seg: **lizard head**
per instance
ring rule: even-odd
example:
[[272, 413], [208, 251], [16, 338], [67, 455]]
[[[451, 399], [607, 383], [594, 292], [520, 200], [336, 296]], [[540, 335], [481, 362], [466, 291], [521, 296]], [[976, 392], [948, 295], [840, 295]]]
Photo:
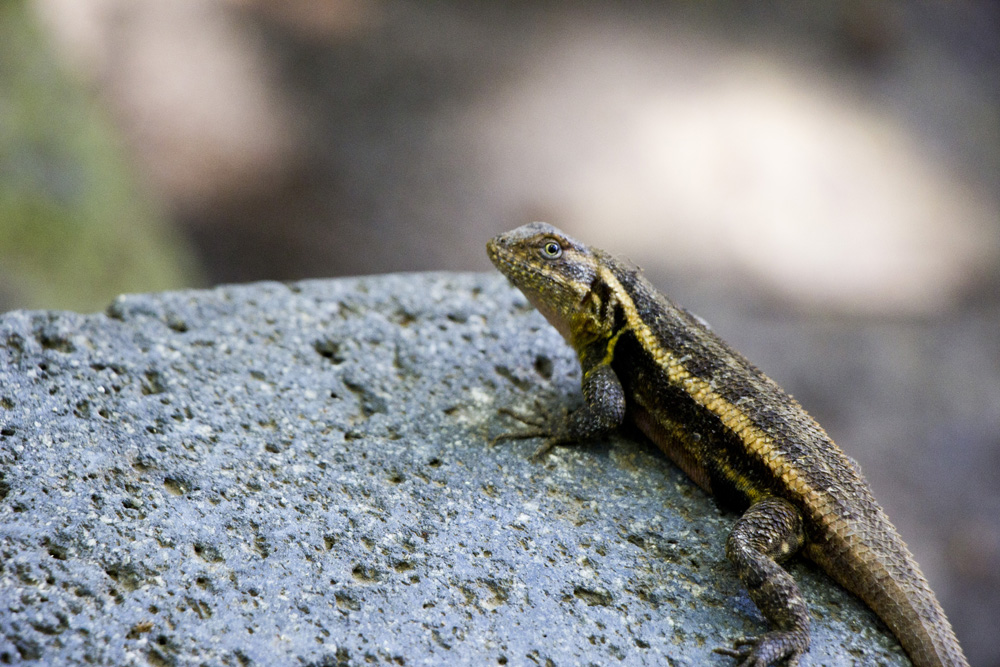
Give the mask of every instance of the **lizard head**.
[[553, 226], [535, 221], [493, 238], [487, 244], [487, 252], [492, 262], [515, 286], [521, 290], [536, 309], [572, 344], [579, 342], [580, 337], [599, 328], [600, 302], [592, 290], [599, 273], [599, 259], [594, 250], [568, 236]]

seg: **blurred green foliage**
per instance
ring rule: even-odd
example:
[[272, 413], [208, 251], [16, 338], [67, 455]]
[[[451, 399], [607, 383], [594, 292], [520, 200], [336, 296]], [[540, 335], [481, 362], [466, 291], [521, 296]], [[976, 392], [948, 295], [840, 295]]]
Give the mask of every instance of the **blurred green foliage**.
[[0, 2], [0, 311], [16, 307], [69, 309], [87, 311], [102, 309], [117, 293], [161, 290], [198, 284], [200, 280], [191, 253], [135, 178], [111, 122], [92, 95], [59, 66], [25, 2]]

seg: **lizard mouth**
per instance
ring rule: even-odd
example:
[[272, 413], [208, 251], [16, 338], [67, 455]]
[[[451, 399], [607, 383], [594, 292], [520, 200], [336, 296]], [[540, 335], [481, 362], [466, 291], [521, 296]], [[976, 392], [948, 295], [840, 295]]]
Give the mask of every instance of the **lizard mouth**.
[[495, 238], [488, 240], [486, 247], [487, 247], [487, 253], [492, 263], [499, 269], [500, 267], [500, 256], [501, 252], [498, 240]]
[[517, 261], [516, 253], [504, 245], [502, 239], [496, 238], [487, 242], [487, 252], [491, 261], [498, 270], [516, 286], [520, 288], [528, 283], [528, 276], [537, 276], [543, 273], [529, 263]]
[[491, 261], [497, 269], [509, 279], [514, 280], [512, 276], [516, 273], [515, 268], [518, 266], [514, 258], [514, 253], [504, 245], [501, 237], [496, 237], [487, 242], [487, 253]]

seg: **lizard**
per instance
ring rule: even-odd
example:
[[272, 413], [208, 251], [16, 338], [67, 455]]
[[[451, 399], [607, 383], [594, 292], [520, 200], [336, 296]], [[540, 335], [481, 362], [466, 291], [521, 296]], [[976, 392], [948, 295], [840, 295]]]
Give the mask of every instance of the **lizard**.
[[[629, 420], [720, 505], [742, 512], [726, 540], [726, 555], [751, 598], [771, 626], [762, 636], [737, 639], [733, 648], [721, 647], [714, 651], [739, 660], [741, 667], [764, 667], [775, 664], [796, 665], [810, 644], [810, 616], [797, 584], [781, 563], [800, 552], [870, 607], [888, 625], [916, 667], [968, 665], [947, 618], [915, 560], [875, 498], [857, 463], [846, 455], [797, 401], [726, 343], [702, 321], [658, 291], [635, 265], [582, 243], [548, 224], [535, 222], [498, 236], [487, 242], [487, 253], [495, 266], [562, 335], [578, 355], [584, 404], [556, 424], [553, 419], [535, 428], [502, 435], [496, 439], [545, 437], [536, 457], [556, 446], [604, 436]], [[531, 420], [503, 410], [529, 425]]]

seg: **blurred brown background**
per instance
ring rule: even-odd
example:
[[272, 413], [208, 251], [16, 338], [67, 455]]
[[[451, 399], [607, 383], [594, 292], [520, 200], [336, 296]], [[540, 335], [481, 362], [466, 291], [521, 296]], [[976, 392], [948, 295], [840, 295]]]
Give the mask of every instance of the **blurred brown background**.
[[994, 2], [670, 3], [517, 2], [382, 0], [17, 0], [0, 6], [0, 311], [22, 307], [100, 310], [115, 294], [232, 282], [416, 270], [490, 270], [483, 249], [486, 237], [538, 218], [642, 264], [654, 281], [700, 315], [799, 398], [863, 468], [941, 598], [974, 665], [1000, 665], [996, 633], [1000, 599], [1000, 5]]

